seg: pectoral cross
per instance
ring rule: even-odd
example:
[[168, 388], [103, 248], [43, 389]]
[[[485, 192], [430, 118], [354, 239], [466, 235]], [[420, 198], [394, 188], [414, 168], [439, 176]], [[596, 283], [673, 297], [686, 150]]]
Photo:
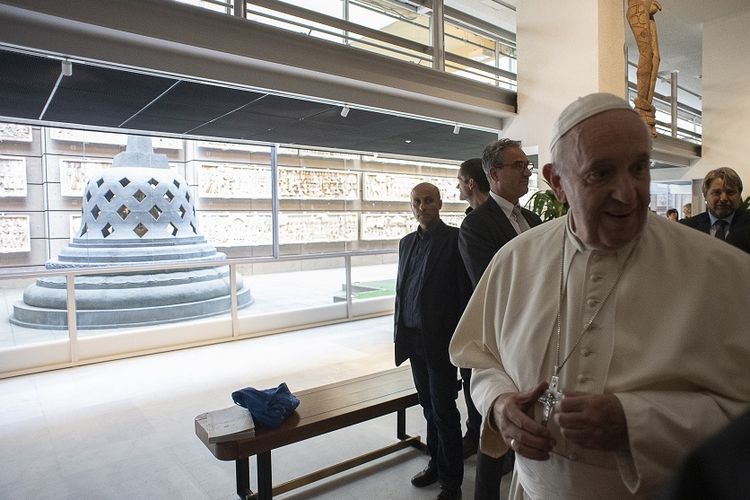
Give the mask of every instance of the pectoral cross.
[[542, 424], [546, 425], [552, 414], [555, 405], [563, 398], [563, 394], [559, 389], [559, 378], [557, 375], [553, 375], [550, 380], [548, 389], [539, 397], [538, 401], [542, 406]]

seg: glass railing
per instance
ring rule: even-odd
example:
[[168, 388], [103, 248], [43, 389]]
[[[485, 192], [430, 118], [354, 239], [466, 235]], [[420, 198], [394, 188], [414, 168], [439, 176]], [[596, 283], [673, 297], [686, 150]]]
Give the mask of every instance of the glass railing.
[[445, 64], [444, 68], [436, 68], [455, 75], [511, 90], [516, 90], [516, 60], [515, 35], [496, 28], [463, 12], [446, 7], [444, 18], [440, 21], [444, 27], [443, 48], [433, 48], [431, 37], [432, 11], [429, 1], [424, 5], [395, 0], [250, 0], [175, 0], [182, 3], [240, 17], [271, 26], [424, 66], [434, 67], [435, 50], [441, 50]]
[[6, 306], [0, 313], [0, 378], [55, 367], [69, 366], [148, 352], [163, 351], [185, 346], [219, 342], [378, 315], [391, 314], [393, 305], [397, 256], [395, 250], [382, 250], [268, 258], [248, 258], [189, 264], [175, 262], [134, 266], [37, 271], [5, 271], [0, 273], [0, 291]]
[[[702, 144], [702, 111], [690, 103], [700, 103], [701, 96], [679, 85], [675, 85], [674, 95], [665, 95], [657, 91], [654, 95], [653, 104], [655, 108], [656, 128], [658, 134], [698, 144]], [[636, 64], [628, 63], [630, 70], [628, 85], [628, 98], [632, 104], [637, 94], [637, 85], [634, 79]], [[658, 76], [661, 86], [671, 85], [670, 79]]]

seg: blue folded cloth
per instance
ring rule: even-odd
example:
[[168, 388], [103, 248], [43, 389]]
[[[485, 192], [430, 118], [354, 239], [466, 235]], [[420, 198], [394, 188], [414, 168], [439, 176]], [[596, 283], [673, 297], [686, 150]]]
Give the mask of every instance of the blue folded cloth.
[[265, 426], [273, 428], [277, 427], [283, 423], [294, 411], [300, 403], [299, 399], [290, 391], [285, 383], [281, 383], [278, 387], [270, 389], [260, 390], [250, 387], [238, 390], [232, 393], [232, 398], [235, 403], [249, 410], [254, 420]]

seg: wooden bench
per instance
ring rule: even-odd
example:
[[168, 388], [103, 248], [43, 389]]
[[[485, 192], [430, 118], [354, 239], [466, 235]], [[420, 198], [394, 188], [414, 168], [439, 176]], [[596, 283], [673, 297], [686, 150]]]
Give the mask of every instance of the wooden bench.
[[[195, 419], [196, 434], [218, 460], [235, 460], [237, 493], [240, 498], [266, 500], [280, 494], [382, 457], [410, 446], [425, 449], [420, 437], [406, 435], [406, 409], [419, 403], [409, 365], [302, 391], [294, 394], [301, 400], [297, 410], [277, 429], [261, 428], [210, 439], [209, 419], [212, 412], [199, 415]], [[271, 450], [395, 412], [397, 416], [396, 442], [390, 445], [302, 476], [276, 486], [272, 485], [272, 471]], [[257, 455], [258, 492], [254, 493], [250, 488], [249, 456]]]

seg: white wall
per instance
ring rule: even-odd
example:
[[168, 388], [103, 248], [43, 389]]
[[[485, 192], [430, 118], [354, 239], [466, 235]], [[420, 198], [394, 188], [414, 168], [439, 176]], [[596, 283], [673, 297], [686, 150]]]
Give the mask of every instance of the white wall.
[[686, 177], [694, 179], [703, 177], [709, 170], [722, 166], [731, 167], [737, 171], [746, 185], [744, 196], [750, 194], [750, 163], [747, 158], [747, 146], [750, 135], [750, 59], [747, 54], [750, 43], [750, 9], [744, 13], [704, 23], [703, 54], [703, 147], [702, 158], [688, 173]]
[[562, 109], [579, 96], [602, 91], [611, 92], [621, 96], [625, 95], [624, 17], [623, 4], [612, 0], [567, 0], [563, 2], [544, 0], [525, 0], [517, 4], [518, 91], [518, 115], [501, 135], [522, 140], [525, 148], [537, 146], [541, 165], [549, 161], [549, 144], [552, 124]]

